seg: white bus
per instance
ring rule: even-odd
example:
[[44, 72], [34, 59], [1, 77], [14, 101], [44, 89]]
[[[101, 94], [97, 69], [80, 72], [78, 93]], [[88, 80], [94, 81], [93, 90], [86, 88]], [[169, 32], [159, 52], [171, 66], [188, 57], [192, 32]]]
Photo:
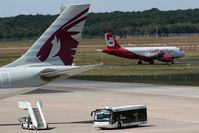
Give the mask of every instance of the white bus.
[[106, 107], [102, 109], [96, 109], [96, 110], [91, 112], [91, 117], [94, 113], [94, 121], [93, 126], [99, 128], [105, 129], [106, 128], [119, 128], [133, 126], [138, 126], [142, 124], [146, 124], [147, 122], [147, 110], [146, 106], [142, 105], [130, 105], [130, 106], [112, 107]]

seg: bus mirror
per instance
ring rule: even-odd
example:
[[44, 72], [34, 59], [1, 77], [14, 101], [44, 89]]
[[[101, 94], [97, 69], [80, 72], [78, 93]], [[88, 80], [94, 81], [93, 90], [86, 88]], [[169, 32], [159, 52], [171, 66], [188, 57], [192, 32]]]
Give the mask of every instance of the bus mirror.
[[93, 116], [93, 113], [96, 111], [92, 111], [90, 115]]

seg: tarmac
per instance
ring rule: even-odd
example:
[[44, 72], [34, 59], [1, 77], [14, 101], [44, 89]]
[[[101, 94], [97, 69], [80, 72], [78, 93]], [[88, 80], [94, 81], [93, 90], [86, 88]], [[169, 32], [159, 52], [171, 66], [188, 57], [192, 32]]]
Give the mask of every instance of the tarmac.
[[[134, 132], [139, 133], [174, 133], [178, 132], [183, 133], [199, 133], [199, 87], [176, 86], [147, 84], [129, 83], [121, 83], [103, 82], [91, 81], [75, 80], [67, 79], [69, 80], [55, 82], [37, 90], [26, 94], [14, 96], [6, 99], [0, 100], [0, 133], [27, 133], [31, 132], [52, 133], [126, 133], [130, 133]], [[107, 106], [114, 106], [133, 105], [136, 104], [145, 104], [148, 108], [148, 124], [138, 127], [110, 130], [101, 130], [93, 128], [92, 123], [93, 118], [90, 116], [90, 112], [97, 108], [101, 108]], [[43, 111], [50, 128], [49, 130], [33, 131], [25, 130], [21, 129], [18, 120], [19, 117], [27, 115], [27, 111], [18, 110], [18, 101], [25, 101], [29, 101], [33, 104], [40, 100], [43, 102]]]

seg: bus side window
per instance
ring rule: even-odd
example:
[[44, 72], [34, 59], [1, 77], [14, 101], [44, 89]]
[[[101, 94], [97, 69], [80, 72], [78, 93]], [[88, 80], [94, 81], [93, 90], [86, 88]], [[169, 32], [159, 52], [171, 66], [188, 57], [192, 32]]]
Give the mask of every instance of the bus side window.
[[115, 116], [113, 112], [112, 114], [112, 118], [111, 122], [112, 124], [116, 122]]

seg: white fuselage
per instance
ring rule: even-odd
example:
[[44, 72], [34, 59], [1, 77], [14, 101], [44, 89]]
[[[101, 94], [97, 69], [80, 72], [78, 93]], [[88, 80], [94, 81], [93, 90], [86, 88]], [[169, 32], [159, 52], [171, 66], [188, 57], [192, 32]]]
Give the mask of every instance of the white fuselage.
[[162, 52], [165, 53], [164, 56], [172, 56], [174, 58], [178, 58], [183, 56], [186, 54], [183, 51], [176, 47], [131, 47], [125, 48], [125, 47], [123, 48], [138, 55], [140, 55], [146, 57], [150, 57]]
[[41, 73], [42, 71], [52, 69], [50, 70], [60, 71], [75, 68], [78, 66], [46, 66], [44, 67], [4, 67], [0, 68], [0, 99], [2, 99], [15, 95], [25, 93], [47, 84], [53, 80], [45, 80], [41, 78]]
[[41, 72], [45, 70], [50, 69], [58, 71], [60, 71], [77, 67], [78, 66], [53, 66], [35, 67], [26, 67], [20, 66], [22, 67], [4, 67], [0, 68], [0, 89], [3, 88], [16, 88], [33, 87], [38, 87], [46, 84], [51, 81], [45, 80], [44, 81], [41, 77]]

